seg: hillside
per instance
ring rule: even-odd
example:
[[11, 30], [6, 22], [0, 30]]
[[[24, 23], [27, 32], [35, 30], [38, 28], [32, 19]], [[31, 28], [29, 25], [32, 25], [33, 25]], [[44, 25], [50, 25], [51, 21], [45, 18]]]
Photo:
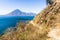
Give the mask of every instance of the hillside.
[[[55, 40], [58, 40], [59, 39], [60, 40], [60, 30], [57, 30], [58, 29], [60, 28], [60, 2], [55, 2], [55, 3], [53, 3], [52, 5], [48, 5], [44, 10], [37, 15], [35, 17], [26, 27], [26, 29], [30, 28], [29, 26], [32, 25], [33, 25], [32, 28], [37, 27], [36, 29], [39, 28], [37, 31], [38, 34], [40, 34], [40, 36], [39, 37], [41, 38], [44, 37], [43, 39], [40, 40], [43, 40], [44, 39], [45, 40], [48, 40], [44, 38], [47, 36], [47, 38], [51, 39], [52, 40], [55, 39]], [[54, 30], [56, 30], [56, 32]], [[55, 35], [54, 33], [56, 33]], [[52, 35], [54, 35], [52, 36]], [[50, 37], [52, 37], [50, 38]], [[57, 32], [58, 31], [58, 32]], [[57, 32], [57, 33], [56, 32]], [[37, 35], [36, 35], [37, 36]], [[48, 36], [47, 35], [48, 35]], [[58, 36], [59, 35], [59, 36]], [[52, 38], [52, 39], [51, 38]]]
[[[36, 15], [34, 19], [26, 24], [22, 23], [20, 23], [16, 26], [16, 30], [12, 32], [7, 32], [7, 34], [2, 35], [0, 38], [0, 40], [6, 40], [4, 39], [9, 40], [60, 40], [60, 2], [55, 2], [51, 5], [48, 5], [43, 11], [42, 9], [42, 13], [41, 11], [38, 15]], [[12, 37], [12, 35], [13, 35], [13, 36]]]

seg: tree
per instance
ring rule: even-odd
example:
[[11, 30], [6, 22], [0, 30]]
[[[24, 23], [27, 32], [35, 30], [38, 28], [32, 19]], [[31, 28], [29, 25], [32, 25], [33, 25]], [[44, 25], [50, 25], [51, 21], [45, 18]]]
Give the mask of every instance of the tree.
[[48, 4], [52, 4], [54, 2], [51, 0], [46, 0], [47, 5]]

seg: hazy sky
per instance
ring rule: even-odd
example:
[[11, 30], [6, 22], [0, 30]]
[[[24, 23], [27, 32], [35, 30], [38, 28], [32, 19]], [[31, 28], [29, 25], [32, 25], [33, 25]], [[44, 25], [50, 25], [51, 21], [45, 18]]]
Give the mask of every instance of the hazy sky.
[[37, 13], [41, 11], [42, 9], [46, 7], [46, 0], [0, 0], [0, 15], [3, 15], [8, 13], [16, 9], [18, 9], [24, 12], [30, 12]]

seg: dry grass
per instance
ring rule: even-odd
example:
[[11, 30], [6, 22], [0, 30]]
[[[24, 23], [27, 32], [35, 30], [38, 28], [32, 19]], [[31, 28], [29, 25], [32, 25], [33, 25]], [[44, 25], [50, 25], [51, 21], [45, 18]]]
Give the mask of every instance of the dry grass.
[[0, 37], [0, 40], [47, 40], [48, 37], [45, 35], [48, 33], [44, 33], [47, 31], [43, 30], [39, 30], [41, 29], [38, 27], [36, 27], [31, 24], [26, 25], [23, 23], [19, 23], [17, 26], [15, 31], [11, 30], [8, 31], [10, 32], [7, 32], [3, 35]]

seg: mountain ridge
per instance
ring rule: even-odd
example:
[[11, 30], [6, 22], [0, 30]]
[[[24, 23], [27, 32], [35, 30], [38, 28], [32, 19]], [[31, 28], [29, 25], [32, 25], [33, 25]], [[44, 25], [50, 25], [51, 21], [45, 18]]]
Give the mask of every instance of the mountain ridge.
[[32, 13], [31, 11], [30, 13], [19, 11], [21, 10], [17, 9], [7, 14], [8, 15], [20, 16], [35, 16], [36, 14], [37, 13]]

